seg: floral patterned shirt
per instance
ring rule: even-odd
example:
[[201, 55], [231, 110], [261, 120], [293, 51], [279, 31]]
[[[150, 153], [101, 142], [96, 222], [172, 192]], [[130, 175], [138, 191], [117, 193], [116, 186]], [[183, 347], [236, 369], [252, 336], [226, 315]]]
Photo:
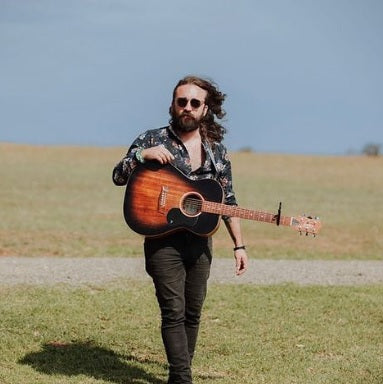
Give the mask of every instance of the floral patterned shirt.
[[224, 204], [237, 205], [232, 183], [231, 165], [226, 148], [222, 143], [215, 143], [212, 148], [208, 142], [202, 142], [205, 153], [205, 160], [201, 167], [196, 170], [192, 171], [190, 157], [188, 152], [184, 144], [171, 126], [146, 131], [135, 139], [124, 158], [116, 165], [113, 171], [113, 180], [115, 184], [120, 186], [126, 185], [130, 175], [133, 170], [139, 163], [135, 155], [139, 148], [143, 149], [159, 145], [163, 145], [172, 153], [175, 158], [171, 163], [189, 178], [195, 180], [210, 178], [215, 179], [221, 184], [224, 192]]

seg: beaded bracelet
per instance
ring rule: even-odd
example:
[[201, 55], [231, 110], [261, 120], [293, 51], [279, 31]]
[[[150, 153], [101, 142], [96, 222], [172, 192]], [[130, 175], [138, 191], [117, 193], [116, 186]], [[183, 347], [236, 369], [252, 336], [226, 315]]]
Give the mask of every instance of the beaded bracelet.
[[241, 246], [237, 246], [233, 248], [233, 250], [234, 252], [241, 249], [245, 250], [247, 248], [243, 245]]
[[145, 160], [142, 155], [143, 148], [139, 148], [136, 152], [135, 155], [136, 159], [141, 163], [145, 163]]

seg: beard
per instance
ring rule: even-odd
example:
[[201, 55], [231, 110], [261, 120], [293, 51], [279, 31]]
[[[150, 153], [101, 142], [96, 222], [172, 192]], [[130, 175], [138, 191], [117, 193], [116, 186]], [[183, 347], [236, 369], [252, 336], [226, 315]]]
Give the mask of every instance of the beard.
[[190, 115], [184, 113], [178, 116], [173, 113], [172, 116], [172, 121], [175, 128], [182, 132], [191, 132], [199, 128], [201, 120], [197, 119]]

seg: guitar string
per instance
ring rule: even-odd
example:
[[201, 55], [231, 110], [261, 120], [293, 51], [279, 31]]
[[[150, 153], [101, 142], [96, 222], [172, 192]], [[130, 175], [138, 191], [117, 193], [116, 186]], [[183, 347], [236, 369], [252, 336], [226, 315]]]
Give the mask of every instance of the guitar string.
[[[223, 208], [220, 203], [210, 202], [205, 201], [205, 205], [211, 208], [215, 211], [221, 213], [229, 213], [233, 211], [240, 212], [247, 215], [245, 216], [249, 218], [254, 218], [266, 220], [271, 220], [271, 221], [275, 218], [275, 214], [270, 213], [262, 211], [255, 211], [242, 208], [235, 206], [227, 206], [223, 204]], [[184, 200], [187, 201], [190, 208], [200, 211], [204, 202], [201, 199], [187, 198]], [[213, 206], [218, 205], [218, 208]]]
[[[238, 213], [243, 213], [239, 216], [244, 218], [257, 220], [271, 223], [275, 221], [277, 215], [275, 214], [263, 211], [256, 211], [243, 208], [235, 206], [228, 206], [221, 203], [212, 202], [206, 201], [202, 201], [201, 199], [197, 199], [188, 197], [184, 200], [189, 203], [189, 207], [197, 210], [201, 211], [203, 203], [205, 205], [214, 211], [211, 213], [225, 214], [229, 214], [233, 212]], [[281, 216], [280, 221], [281, 225], [290, 225], [291, 217]], [[310, 222], [312, 220], [306, 219]]]
[[[260, 211], [255, 211], [235, 206], [228, 206], [220, 203], [205, 201], [200, 200], [202, 199], [196, 199], [188, 197], [184, 200], [190, 202], [190, 207], [201, 211], [203, 203], [209, 207], [213, 208], [213, 213], [226, 214], [224, 213], [230, 214], [233, 210], [237, 213], [241, 213], [243, 218], [259, 220], [260, 221], [272, 223], [276, 221], [277, 215], [268, 212]], [[281, 225], [291, 225], [291, 217], [281, 216], [280, 221]], [[313, 221], [307, 218], [306, 222], [306, 226], [311, 223], [313, 226]], [[302, 229], [302, 231], [307, 233], [310, 232], [307, 227]], [[216, 208], [214, 209], [214, 205]]]
[[[220, 214], [231, 214], [234, 210], [234, 212], [239, 214], [239, 217], [267, 222], [272, 223], [276, 220], [276, 214], [271, 213], [263, 211], [256, 211], [236, 206], [232, 206], [226, 205], [222, 203], [203, 200], [190, 197], [186, 197], [184, 201], [188, 203], [188, 207], [195, 210], [200, 211], [202, 210], [202, 206], [204, 205], [212, 211], [211, 213]], [[281, 216], [280, 221], [281, 225], [291, 225], [292, 217], [286, 216]], [[306, 220], [306, 225], [314, 225], [315, 220], [310, 220], [309, 218], [305, 218]], [[303, 229], [307, 232], [307, 228]]]

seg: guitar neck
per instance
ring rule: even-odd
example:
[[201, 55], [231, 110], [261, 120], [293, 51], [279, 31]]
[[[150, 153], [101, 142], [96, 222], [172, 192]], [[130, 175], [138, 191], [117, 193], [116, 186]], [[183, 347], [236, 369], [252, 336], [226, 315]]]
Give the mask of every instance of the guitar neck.
[[[243, 219], [252, 220], [269, 223], [276, 224], [277, 218], [278, 215], [271, 213], [263, 211], [253, 210], [242, 208], [237, 206], [229, 205], [207, 201], [203, 201], [202, 206], [202, 212], [210, 213], [227, 216], [234, 217], [238, 217]], [[293, 219], [292, 217], [284, 216], [280, 216], [280, 225], [291, 226]]]

